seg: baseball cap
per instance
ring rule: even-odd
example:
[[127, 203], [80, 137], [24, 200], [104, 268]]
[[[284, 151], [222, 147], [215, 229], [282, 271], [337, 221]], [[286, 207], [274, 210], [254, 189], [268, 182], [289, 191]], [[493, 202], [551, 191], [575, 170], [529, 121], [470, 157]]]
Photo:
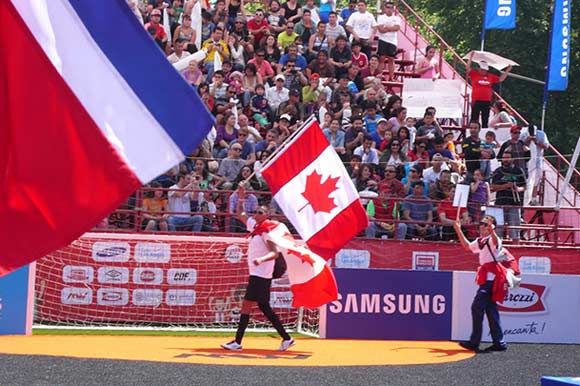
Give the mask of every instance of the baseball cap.
[[296, 89], [292, 89], [291, 91], [290, 89], [289, 95], [292, 96], [300, 96], [300, 91]]
[[280, 79], [284, 81], [285, 79], [284, 75], [282, 74], [278, 74], [277, 76], [276, 74], [275, 80], [279, 80]]
[[510, 133], [517, 132], [515, 131], [520, 131], [521, 133], [521, 127], [516, 125], [512, 126], [510, 129]]
[[162, 16], [161, 15], [161, 11], [159, 9], [155, 9], [151, 12], [151, 16], [156, 15]]
[[489, 70], [489, 66], [487, 62], [483, 60], [479, 62], [479, 65], [480, 69], [485, 70]]
[[320, 79], [320, 75], [317, 73], [313, 73], [310, 78], [313, 79]]
[[285, 119], [289, 121], [290, 123], [291, 119], [291, 116], [288, 114], [283, 114], [280, 116], [280, 120]]
[[388, 121], [386, 118], [382, 117], [383, 118], [379, 118], [377, 122], [377, 124], [381, 124], [379, 123], [383, 122], [387, 123]]

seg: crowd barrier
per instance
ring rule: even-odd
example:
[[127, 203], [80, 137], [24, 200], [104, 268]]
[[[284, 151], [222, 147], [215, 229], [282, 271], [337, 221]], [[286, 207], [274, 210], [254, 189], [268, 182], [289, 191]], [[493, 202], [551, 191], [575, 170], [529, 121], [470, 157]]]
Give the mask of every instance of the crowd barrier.
[[[392, 270], [336, 269], [335, 273], [340, 295], [338, 300], [322, 307], [320, 322], [321, 337], [352, 339], [435, 340], [468, 340], [472, 326], [470, 306], [477, 289], [474, 272], [423, 272]], [[521, 287], [510, 290], [499, 308], [506, 341], [532, 343], [580, 343], [580, 275], [556, 275], [522, 274]], [[484, 323], [483, 342], [491, 342], [488, 326]]]

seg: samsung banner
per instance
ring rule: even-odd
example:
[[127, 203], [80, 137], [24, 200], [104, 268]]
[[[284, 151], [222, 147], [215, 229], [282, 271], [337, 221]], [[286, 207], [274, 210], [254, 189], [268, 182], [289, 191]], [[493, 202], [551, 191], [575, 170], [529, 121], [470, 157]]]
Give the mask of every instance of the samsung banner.
[[555, 0], [554, 5], [554, 9], [551, 40], [550, 43], [550, 56], [548, 62], [548, 76], [545, 88], [549, 91], [561, 91], [566, 90], [568, 82], [568, 76], [570, 57], [571, 12], [571, 2], [568, 0]]
[[484, 21], [484, 29], [511, 29], [515, 28], [516, 22], [516, 0], [486, 0], [486, 5]]
[[[503, 303], [499, 307], [502, 325], [507, 342], [547, 343], [580, 343], [580, 276], [570, 275], [553, 275], [523, 274], [520, 288], [510, 290]], [[470, 306], [477, 289], [474, 282], [475, 272], [454, 272], [453, 284], [453, 340], [468, 340], [472, 329]], [[484, 321], [483, 341], [491, 341], [488, 323]]]
[[328, 304], [321, 309], [321, 337], [332, 338], [367, 339], [441, 340], [449, 340], [451, 336], [452, 286], [452, 272], [345, 269], [335, 269], [335, 274], [339, 290], [339, 297], [337, 301]]
[[0, 335], [30, 335], [32, 331], [33, 308], [34, 302], [34, 292], [35, 262], [0, 278]]

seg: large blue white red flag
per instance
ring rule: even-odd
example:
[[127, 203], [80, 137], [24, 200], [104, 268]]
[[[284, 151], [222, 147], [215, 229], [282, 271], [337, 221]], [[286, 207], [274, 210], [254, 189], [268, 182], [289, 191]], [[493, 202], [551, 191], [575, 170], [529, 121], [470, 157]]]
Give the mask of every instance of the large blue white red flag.
[[1, 0], [0, 8], [0, 149], [0, 276], [67, 244], [92, 227], [126, 200], [137, 188], [178, 163], [201, 143], [213, 124], [213, 119], [193, 89], [182, 80], [123, 0]]
[[489, 29], [513, 29], [516, 25], [516, 0], [486, 0], [486, 3], [484, 19], [484, 30]]
[[355, 187], [339, 157], [322, 132], [317, 121], [313, 120], [282, 149], [262, 170], [262, 174], [269, 186], [275, 200], [310, 249], [325, 259], [331, 258], [350, 240], [368, 226], [368, 217]]
[[562, 91], [567, 89], [570, 60], [571, 26], [571, 0], [555, 0], [554, 7], [552, 30], [550, 44], [550, 51], [548, 63], [548, 74], [546, 82], [546, 89], [549, 91]]

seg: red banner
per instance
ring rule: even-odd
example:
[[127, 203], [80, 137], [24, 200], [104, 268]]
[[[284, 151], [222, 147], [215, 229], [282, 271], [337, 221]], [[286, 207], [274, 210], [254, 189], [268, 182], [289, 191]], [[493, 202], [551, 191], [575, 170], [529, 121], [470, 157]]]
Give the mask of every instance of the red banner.
[[[213, 325], [236, 322], [247, 282], [247, 268], [245, 256], [247, 242], [245, 238], [196, 237], [163, 235], [155, 236], [139, 234], [88, 234], [72, 244], [40, 260], [37, 265], [36, 295], [37, 299], [36, 320], [42, 322], [103, 323], [196, 324]], [[457, 243], [443, 243], [385, 240], [354, 239], [332, 259], [332, 266], [343, 268], [365, 268], [474, 271], [478, 264], [477, 256], [464, 250]], [[535, 273], [580, 274], [580, 255], [576, 249], [510, 247], [510, 251], [518, 259], [522, 272]], [[273, 282], [271, 302], [284, 323], [295, 323], [297, 316], [296, 310], [291, 308], [292, 297], [287, 280], [283, 278]], [[258, 321], [264, 321], [257, 310]]]

